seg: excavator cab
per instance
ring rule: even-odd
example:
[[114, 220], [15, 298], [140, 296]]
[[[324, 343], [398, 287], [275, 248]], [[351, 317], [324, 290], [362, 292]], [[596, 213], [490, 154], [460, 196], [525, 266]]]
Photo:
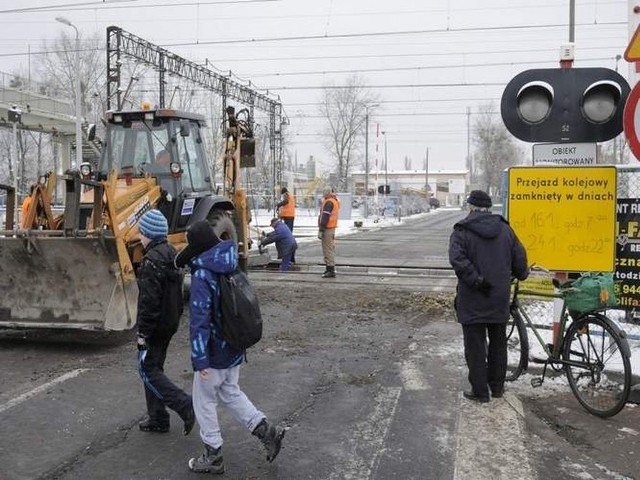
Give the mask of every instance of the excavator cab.
[[184, 232], [187, 226], [195, 221], [209, 218], [213, 224], [220, 211], [232, 211], [235, 205], [227, 198], [212, 195], [213, 189], [209, 164], [201, 132], [205, 124], [203, 116], [167, 109], [121, 112], [107, 112], [106, 119], [108, 125], [104, 148], [96, 173], [96, 180], [106, 180], [114, 170], [119, 172], [119, 178], [130, 183], [135, 179], [153, 177], [161, 190], [156, 206], [168, 220], [170, 234]]

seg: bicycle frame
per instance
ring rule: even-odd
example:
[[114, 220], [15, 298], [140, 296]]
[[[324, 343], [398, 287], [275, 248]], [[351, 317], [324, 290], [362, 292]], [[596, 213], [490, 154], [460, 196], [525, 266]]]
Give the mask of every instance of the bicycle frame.
[[[514, 291], [510, 306], [510, 311], [516, 310], [528, 327], [534, 334], [539, 344], [543, 348], [548, 360], [559, 363], [564, 363], [561, 358], [562, 342], [567, 324], [570, 320], [563, 297], [560, 293], [547, 294], [519, 289], [519, 281], [514, 282]], [[559, 327], [552, 335], [553, 344], [547, 344], [544, 340], [533, 322], [519, 301], [519, 294], [528, 295], [533, 295], [537, 297], [558, 299], [562, 299], [562, 308], [560, 318]]]

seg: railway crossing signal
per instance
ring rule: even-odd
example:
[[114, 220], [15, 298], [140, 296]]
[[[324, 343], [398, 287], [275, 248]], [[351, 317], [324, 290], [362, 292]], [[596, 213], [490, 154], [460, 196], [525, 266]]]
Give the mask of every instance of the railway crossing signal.
[[630, 89], [625, 79], [615, 71], [604, 68], [553, 68], [528, 70], [516, 75], [507, 85], [501, 98], [501, 113], [505, 126], [515, 137], [528, 142], [601, 142], [613, 138], [623, 131], [623, 111]]

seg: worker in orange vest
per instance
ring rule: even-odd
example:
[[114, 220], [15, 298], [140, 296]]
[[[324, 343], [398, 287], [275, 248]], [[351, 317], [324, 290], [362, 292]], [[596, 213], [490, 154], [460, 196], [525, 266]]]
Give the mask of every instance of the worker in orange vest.
[[318, 218], [318, 223], [319, 229], [318, 238], [322, 240], [322, 247], [324, 260], [326, 268], [321, 278], [336, 278], [335, 265], [335, 231], [337, 226], [340, 207], [340, 202], [332, 189], [326, 189]]
[[26, 229], [31, 227], [31, 225], [27, 225], [27, 222], [26, 222], [29, 210], [32, 200], [33, 193], [35, 189], [35, 185], [31, 185], [29, 195], [25, 197], [21, 206], [21, 228]]
[[[286, 187], [282, 187], [281, 192], [281, 201], [276, 206], [278, 210], [278, 216], [293, 234], [294, 223], [296, 211], [296, 204], [295, 195], [289, 192]], [[290, 262], [295, 264], [295, 250]]]

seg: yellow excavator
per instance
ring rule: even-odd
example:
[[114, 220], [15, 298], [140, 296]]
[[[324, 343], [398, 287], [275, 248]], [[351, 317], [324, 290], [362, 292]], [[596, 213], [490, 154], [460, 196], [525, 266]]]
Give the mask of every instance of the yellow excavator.
[[85, 162], [79, 170], [69, 170], [61, 179], [64, 183], [64, 212], [55, 216], [50, 201], [57, 177], [52, 174], [40, 182], [33, 191], [30, 206], [20, 228], [13, 214], [17, 194], [12, 186], [0, 185], [7, 193], [7, 211], [4, 229], [0, 230], [0, 329], [67, 329], [109, 331], [127, 330], [135, 326], [138, 292], [134, 270], [142, 257], [142, 247], [138, 239], [138, 220], [148, 209], [157, 208], [166, 216], [169, 226], [169, 241], [179, 248], [184, 245], [186, 228], [194, 222], [207, 218], [220, 238], [232, 238], [237, 240], [241, 267], [246, 268], [251, 245], [248, 230], [249, 218], [245, 193], [240, 187], [240, 166], [255, 161], [250, 119], [237, 119], [233, 108], [229, 106], [223, 159], [224, 181], [221, 195], [216, 195], [201, 131], [205, 125], [204, 116], [169, 109], [144, 109], [128, 111], [110, 111], [105, 114], [106, 135], [100, 160], [94, 172]]

